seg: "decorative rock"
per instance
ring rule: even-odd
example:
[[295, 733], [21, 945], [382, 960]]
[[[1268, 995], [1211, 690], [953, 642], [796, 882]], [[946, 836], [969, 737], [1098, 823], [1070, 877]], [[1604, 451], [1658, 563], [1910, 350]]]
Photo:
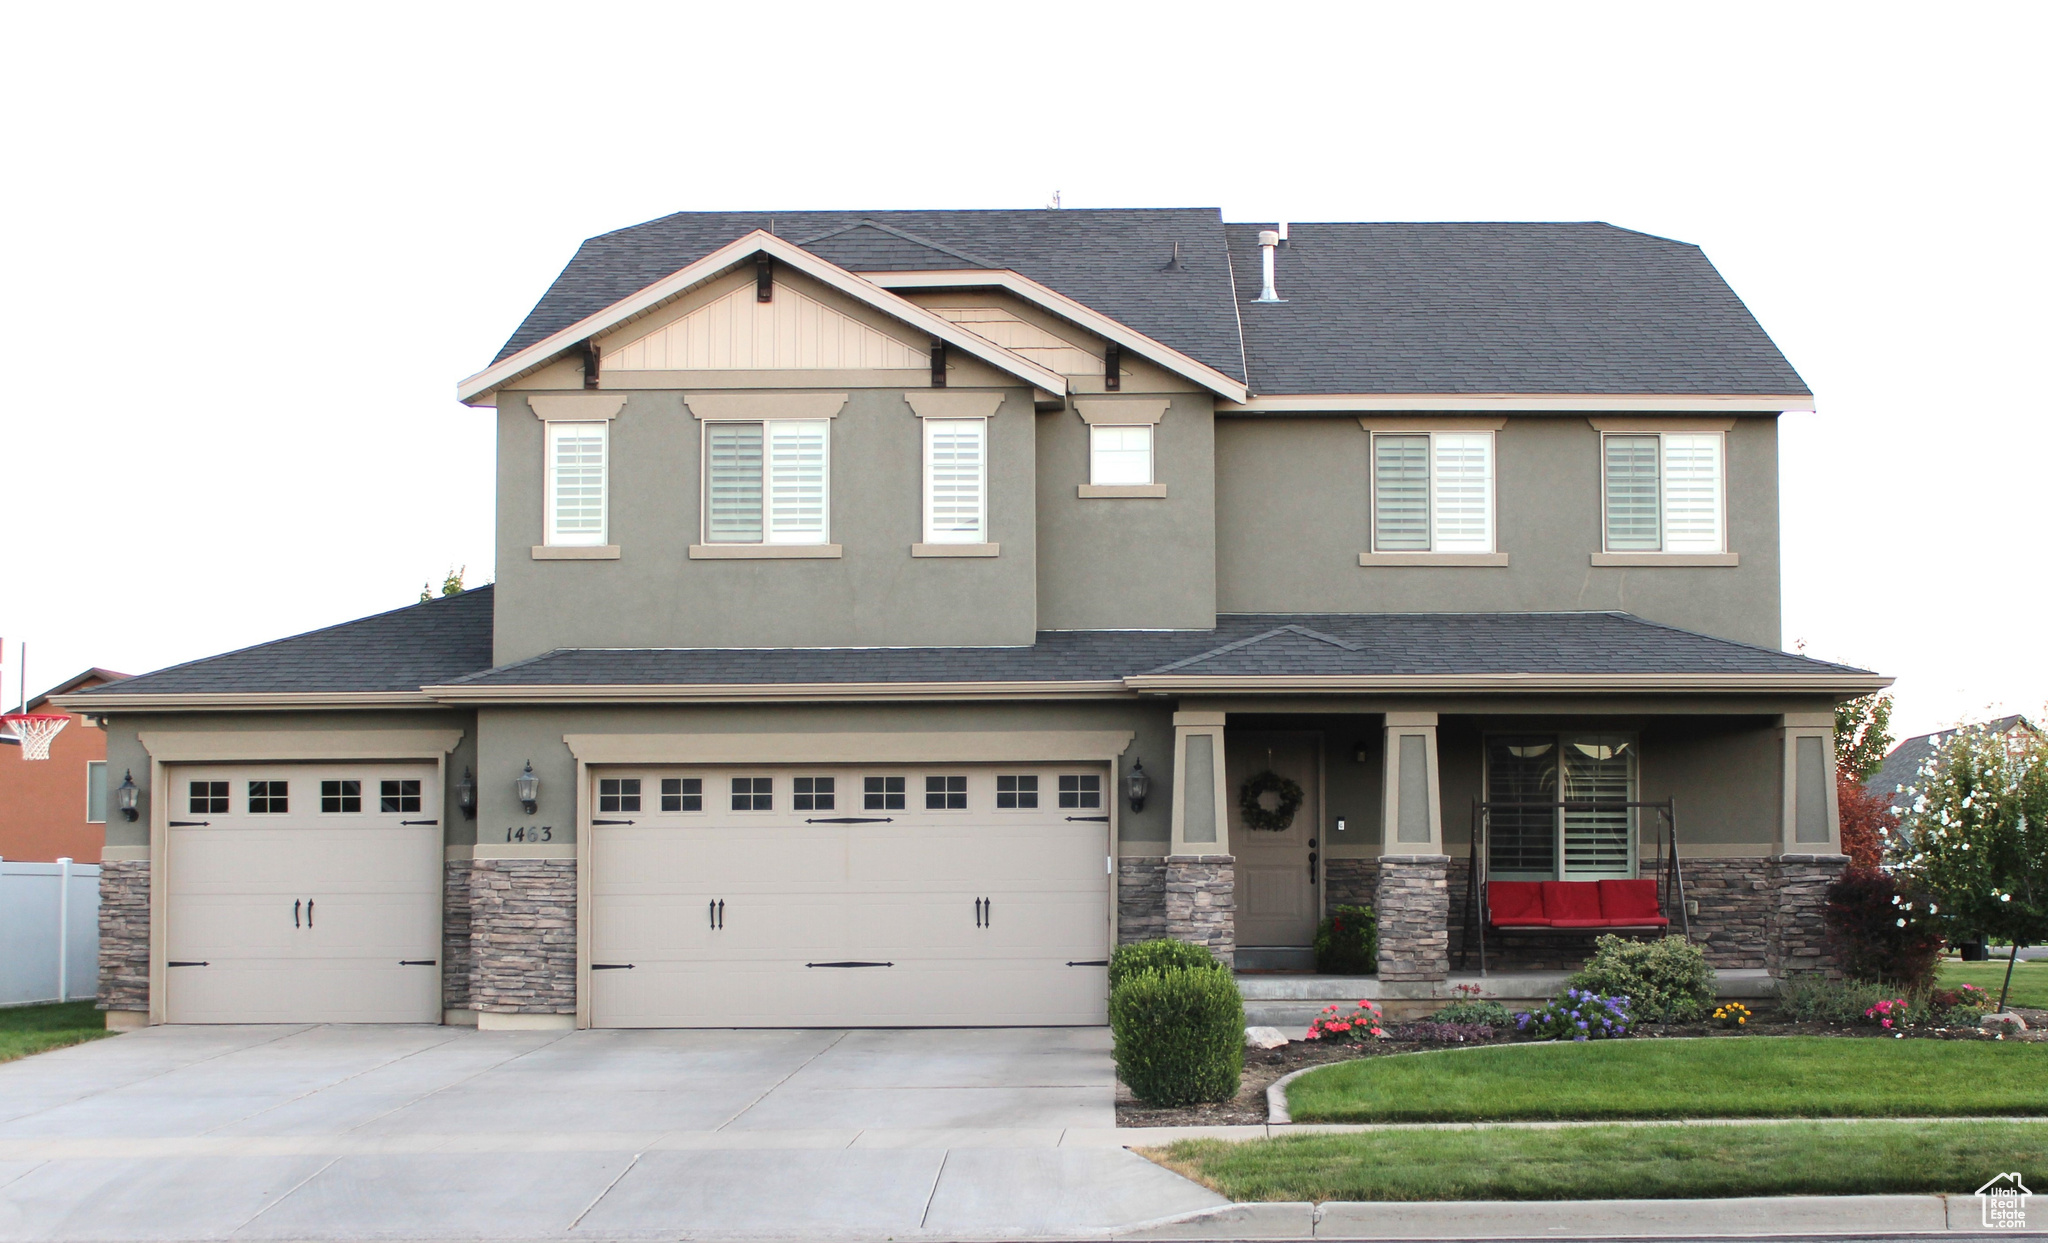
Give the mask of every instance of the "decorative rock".
[[99, 954], [98, 1010], [147, 1012], [149, 1005], [149, 899], [150, 863], [146, 861], [111, 861], [100, 863]]
[[1379, 872], [1374, 905], [1378, 921], [1378, 976], [1383, 981], [1442, 981], [1449, 973], [1449, 899], [1447, 878], [1450, 859], [1448, 855], [1384, 855], [1378, 860]]
[[1170, 855], [1165, 858], [1164, 932], [1166, 936], [1204, 946], [1226, 965], [1234, 965], [1235, 937], [1234, 900], [1234, 857], [1229, 855]]
[[1290, 1043], [1289, 1039], [1280, 1029], [1269, 1026], [1246, 1027], [1245, 1036], [1247, 1047], [1270, 1050], [1282, 1047]]
[[1767, 860], [1766, 875], [1771, 901], [1765, 965], [1773, 979], [1810, 975], [1840, 978], [1840, 966], [1828, 941], [1823, 915], [1826, 888], [1843, 873], [1849, 862], [1847, 856], [1835, 854], [1787, 854]]
[[472, 1008], [489, 1013], [570, 1014], [576, 1010], [576, 863], [572, 860], [532, 859], [474, 860], [470, 874], [471, 967], [469, 989]]
[[2002, 1012], [1984, 1016], [1980, 1021], [1980, 1028], [1985, 1030], [2002, 1031], [2007, 1034], [2015, 1034], [2029, 1030], [2028, 1025], [2022, 1017], [2013, 1012]]
[[1123, 944], [1165, 938], [1167, 923], [1165, 906], [1166, 862], [1165, 857], [1119, 857], [1117, 863], [1118, 941]]

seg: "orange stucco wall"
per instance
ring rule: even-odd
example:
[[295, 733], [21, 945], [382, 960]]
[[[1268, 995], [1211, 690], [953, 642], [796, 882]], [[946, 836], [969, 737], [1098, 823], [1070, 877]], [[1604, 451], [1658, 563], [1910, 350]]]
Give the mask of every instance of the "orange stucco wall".
[[[53, 742], [49, 761], [23, 761], [20, 746], [0, 743], [0, 856], [9, 860], [50, 861], [67, 856], [79, 862], [100, 863], [106, 826], [87, 822], [87, 762], [105, 760], [106, 740], [103, 730], [86, 726], [76, 714]], [[112, 774], [109, 788], [120, 783], [120, 774]], [[40, 712], [57, 711], [46, 703], [35, 709]], [[84, 689], [97, 681], [72, 688]]]

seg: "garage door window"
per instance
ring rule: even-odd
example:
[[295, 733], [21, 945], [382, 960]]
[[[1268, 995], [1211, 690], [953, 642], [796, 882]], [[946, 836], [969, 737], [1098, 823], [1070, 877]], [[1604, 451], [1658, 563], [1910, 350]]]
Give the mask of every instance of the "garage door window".
[[794, 808], [798, 811], [835, 809], [836, 779], [832, 777], [795, 777], [793, 785]]
[[927, 776], [926, 781], [926, 810], [963, 810], [967, 808], [966, 777], [962, 776]]
[[698, 778], [663, 778], [661, 784], [661, 810], [665, 812], [702, 811], [702, 780]]
[[1101, 807], [1100, 776], [1091, 774], [1061, 775], [1059, 779], [1059, 807], [1064, 808], [1097, 808]]
[[229, 809], [229, 783], [225, 781], [194, 781], [189, 784], [189, 811], [194, 814], [226, 814]]
[[421, 811], [421, 782], [417, 780], [385, 780], [380, 783], [380, 810], [385, 813], [416, 812]]
[[773, 809], [772, 786], [772, 777], [738, 777], [731, 779], [731, 809], [735, 811], [767, 811]]
[[600, 779], [599, 810], [604, 812], [641, 811], [640, 779]]
[[1034, 809], [1038, 807], [1038, 779], [1036, 775], [998, 775], [996, 804], [999, 809]]
[[864, 779], [864, 810], [901, 810], [906, 808], [906, 778], [899, 777], [868, 777]]
[[252, 781], [248, 783], [249, 795], [249, 812], [253, 814], [282, 814], [288, 812], [288, 781]]
[[321, 784], [321, 813], [358, 813], [362, 810], [361, 797], [361, 782], [357, 780], [323, 780]]

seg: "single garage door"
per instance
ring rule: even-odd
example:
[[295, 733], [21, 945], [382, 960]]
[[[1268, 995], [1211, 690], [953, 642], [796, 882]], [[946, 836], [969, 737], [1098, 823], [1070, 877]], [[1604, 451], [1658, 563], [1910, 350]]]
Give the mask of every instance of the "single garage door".
[[182, 1023], [305, 1022], [438, 1022], [440, 1018], [440, 916], [443, 849], [435, 765], [357, 763], [353, 764], [176, 766], [168, 770], [167, 1020]]
[[1109, 919], [1108, 771], [1084, 766], [1007, 768], [917, 767], [730, 769], [597, 769], [592, 835], [591, 1022], [614, 1027], [767, 1026], [1092, 1025], [1105, 1023]]

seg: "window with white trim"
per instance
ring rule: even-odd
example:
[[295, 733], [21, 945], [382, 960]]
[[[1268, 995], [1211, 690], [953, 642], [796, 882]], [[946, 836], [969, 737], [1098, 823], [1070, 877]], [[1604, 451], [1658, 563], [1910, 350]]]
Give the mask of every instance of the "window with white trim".
[[813, 545], [829, 543], [830, 476], [829, 463], [829, 420], [787, 420], [704, 423], [704, 543]]
[[1377, 552], [1453, 553], [1491, 554], [1494, 550], [1493, 517], [1494, 437], [1491, 432], [1416, 432], [1372, 435], [1373, 548]]
[[1096, 485], [1151, 485], [1154, 481], [1153, 444], [1155, 431], [1152, 425], [1099, 425], [1090, 426], [1090, 483]]
[[1726, 550], [1724, 511], [1724, 435], [1717, 433], [1634, 433], [1602, 435], [1606, 552], [1722, 553]]
[[923, 419], [924, 453], [924, 542], [931, 544], [988, 544], [987, 503], [987, 419], [927, 419]]
[[608, 422], [546, 422], [546, 543], [551, 546], [602, 546], [606, 544]]

